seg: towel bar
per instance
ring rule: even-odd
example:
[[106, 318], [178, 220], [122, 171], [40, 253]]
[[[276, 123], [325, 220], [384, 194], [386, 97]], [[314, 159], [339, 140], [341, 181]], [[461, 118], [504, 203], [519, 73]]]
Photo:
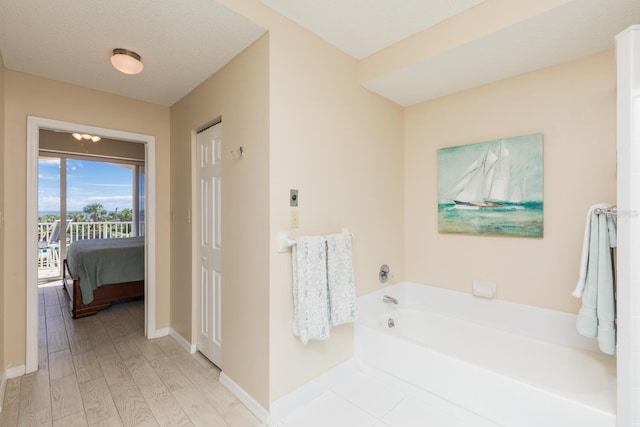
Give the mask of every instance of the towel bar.
[[[283, 252], [287, 252], [292, 246], [296, 245], [296, 241], [293, 239], [289, 239], [288, 232], [284, 231], [285, 232], [277, 232], [277, 251], [281, 253]], [[342, 228], [342, 233], [350, 234], [353, 238], [353, 234], [349, 232], [348, 228]]]
[[597, 214], [613, 215], [617, 215], [617, 206], [613, 206], [609, 208], [597, 208], [593, 211]]

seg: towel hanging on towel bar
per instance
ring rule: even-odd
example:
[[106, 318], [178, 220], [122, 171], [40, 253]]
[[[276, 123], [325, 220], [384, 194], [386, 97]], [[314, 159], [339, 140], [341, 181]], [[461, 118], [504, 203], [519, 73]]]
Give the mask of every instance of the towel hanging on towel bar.
[[294, 313], [293, 318], [293, 334], [299, 337], [304, 344], [311, 340], [324, 340], [328, 338], [330, 328], [341, 324], [355, 321], [357, 304], [353, 268], [351, 234], [346, 232], [324, 236], [308, 236], [296, 238], [292, 246], [293, 290]]
[[587, 215], [579, 280], [573, 295], [582, 299], [582, 304], [577, 319], [577, 331], [584, 336], [597, 338], [600, 349], [606, 354], [615, 354], [616, 347], [615, 300], [615, 280], [613, 270], [611, 254], [611, 248], [616, 246], [616, 227], [615, 216], [605, 212], [616, 212], [612, 208], [601, 204], [591, 206]]

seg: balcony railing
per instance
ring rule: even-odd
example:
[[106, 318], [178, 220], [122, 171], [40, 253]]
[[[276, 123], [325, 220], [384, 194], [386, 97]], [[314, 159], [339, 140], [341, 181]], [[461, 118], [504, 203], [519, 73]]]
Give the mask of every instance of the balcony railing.
[[[125, 222], [117, 221], [105, 221], [103, 222], [68, 222], [66, 236], [68, 245], [78, 240], [95, 239], [132, 237], [133, 222], [129, 221]], [[59, 241], [60, 230], [59, 229], [59, 223], [38, 223], [38, 241], [53, 243], [53, 241]]]
[[93, 222], [67, 222], [67, 228], [66, 233], [61, 233], [60, 225], [59, 221], [51, 223], [38, 223], [38, 230], [39, 252], [38, 257], [39, 279], [51, 277], [55, 277], [60, 275], [60, 243], [62, 235], [66, 236], [66, 243], [67, 247], [72, 243], [79, 240], [133, 237], [133, 224], [131, 221], [125, 222], [115, 221]]

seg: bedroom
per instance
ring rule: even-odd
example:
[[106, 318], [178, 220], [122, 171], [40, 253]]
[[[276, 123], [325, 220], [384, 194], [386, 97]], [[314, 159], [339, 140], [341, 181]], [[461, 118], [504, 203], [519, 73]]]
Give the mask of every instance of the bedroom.
[[[68, 133], [40, 130], [38, 172], [39, 252], [38, 282], [63, 281], [73, 303], [73, 318], [89, 315], [109, 305], [110, 298], [101, 297], [95, 292], [105, 292], [109, 289], [114, 290], [115, 286], [102, 288], [103, 284], [144, 281], [144, 239], [137, 236], [144, 236], [144, 173], [145, 153], [144, 144]], [[99, 273], [95, 271], [97, 259], [93, 252], [107, 245], [112, 247], [108, 251], [113, 267], [102, 267]], [[129, 287], [125, 286], [113, 295], [114, 300], [121, 297], [144, 294], [143, 282]], [[83, 257], [88, 263], [91, 259], [92, 265], [85, 265], [71, 254]], [[48, 212], [47, 222], [43, 222], [42, 212]], [[92, 298], [81, 298], [85, 294], [94, 294]], [[141, 245], [130, 246], [135, 241]], [[84, 286], [83, 281], [89, 284], [94, 286]], [[117, 251], [116, 244], [123, 249]], [[114, 241], [108, 239], [126, 239]], [[83, 304], [91, 304], [91, 308]]]

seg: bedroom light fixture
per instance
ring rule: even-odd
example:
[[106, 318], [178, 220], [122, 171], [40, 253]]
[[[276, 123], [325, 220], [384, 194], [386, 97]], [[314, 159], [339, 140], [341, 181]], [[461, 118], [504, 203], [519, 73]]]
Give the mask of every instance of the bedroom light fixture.
[[132, 75], [140, 73], [144, 67], [140, 55], [135, 52], [125, 49], [117, 48], [113, 50], [113, 54], [111, 60], [112, 65], [118, 70], [123, 73]]
[[101, 139], [101, 137], [94, 135], [77, 133], [76, 131], [76, 133], [72, 133], [73, 138], [74, 138], [79, 141], [86, 140], [90, 140], [93, 142], [99, 142]]

